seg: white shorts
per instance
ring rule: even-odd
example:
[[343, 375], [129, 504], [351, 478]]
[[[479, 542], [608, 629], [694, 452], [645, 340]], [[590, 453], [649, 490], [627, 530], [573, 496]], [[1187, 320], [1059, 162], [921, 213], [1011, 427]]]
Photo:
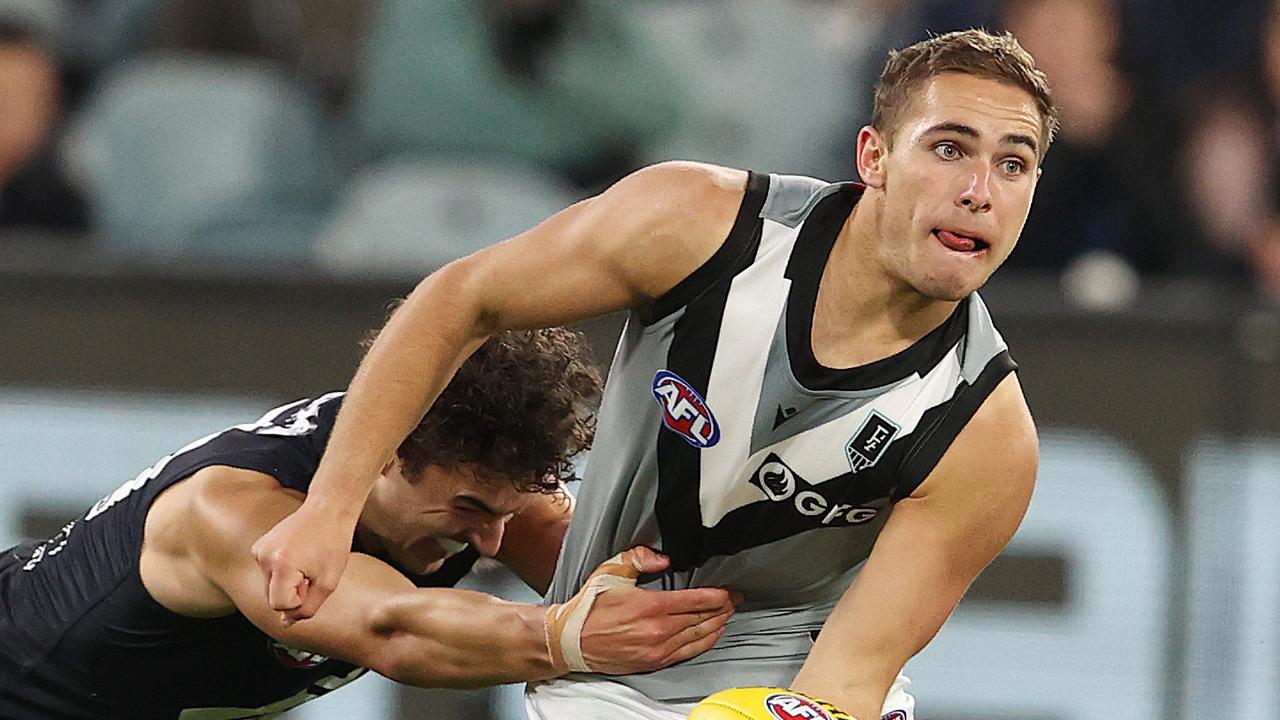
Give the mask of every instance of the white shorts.
[[[530, 720], [578, 720], [582, 718], [607, 718], [619, 720], [685, 720], [695, 704], [658, 702], [629, 687], [613, 681], [601, 679], [582, 680], [572, 679], [559, 679], [545, 682], [528, 683], [526, 694], [526, 707]], [[914, 720], [914, 699], [909, 693], [910, 679], [900, 674], [891, 687], [882, 712], [884, 720]]]

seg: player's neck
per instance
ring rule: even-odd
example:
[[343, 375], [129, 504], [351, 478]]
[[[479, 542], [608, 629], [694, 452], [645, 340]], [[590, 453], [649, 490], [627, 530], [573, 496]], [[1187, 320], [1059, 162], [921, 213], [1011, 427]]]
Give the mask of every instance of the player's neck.
[[823, 272], [814, 314], [812, 342], [815, 358], [828, 367], [852, 367], [884, 358], [907, 348], [946, 320], [957, 304], [924, 296], [883, 267], [880, 253], [881, 241], [878, 203], [864, 201], [855, 207], [835, 243]]
[[387, 550], [387, 543], [381, 531], [385, 528], [384, 515], [376, 497], [376, 492], [371, 492], [359, 516], [355, 532], [356, 538], [362, 550], [369, 554], [380, 557], [384, 557]]

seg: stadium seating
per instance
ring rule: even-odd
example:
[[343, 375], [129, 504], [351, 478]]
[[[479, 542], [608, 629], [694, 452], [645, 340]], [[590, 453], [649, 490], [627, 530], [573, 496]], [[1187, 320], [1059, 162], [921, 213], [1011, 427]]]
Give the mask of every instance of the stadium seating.
[[645, 43], [656, 48], [681, 71], [683, 83], [698, 91], [689, 93], [690, 102], [682, 109], [683, 124], [670, 139], [652, 144], [647, 153], [650, 160], [691, 159], [765, 171], [803, 173], [840, 180], [852, 174], [852, 141], [864, 115], [869, 115], [869, 90], [861, 87], [863, 54], [879, 23], [872, 12], [853, 14], [856, 2], [839, 12], [823, 3], [768, 0], [669, 0], [626, 4], [633, 25]]
[[504, 68], [479, 3], [468, 0], [385, 0], [371, 32], [353, 112], [353, 122], [374, 157], [406, 154], [419, 157], [477, 158], [570, 170], [592, 164], [600, 154], [637, 147], [673, 128], [681, 105], [670, 79], [674, 72], [665, 59], [637, 39], [634, 29], [620, 18], [622, 3], [587, 0], [575, 4], [558, 39], [538, 54], [536, 77], [526, 77]]
[[307, 258], [310, 242], [334, 183], [334, 163], [325, 147], [325, 131], [315, 99], [272, 68], [248, 61], [163, 55], [134, 59], [108, 78], [73, 123], [68, 142], [68, 165], [85, 186], [96, 222], [108, 247], [122, 251], [164, 255], [195, 254], [248, 257]]
[[61, 44], [63, 53], [72, 62], [90, 69], [105, 68], [137, 53], [143, 46], [147, 28], [154, 14], [163, 4], [163, 0], [80, 0], [76, 2], [55, 2], [51, 0], [23, 0], [50, 6], [57, 5], [65, 9], [66, 25]]
[[416, 278], [452, 260], [522, 232], [578, 199], [553, 178], [527, 169], [473, 162], [418, 163], [400, 160], [367, 169], [348, 186], [334, 216], [320, 233], [316, 247], [320, 264], [335, 271]]
[[33, 34], [52, 43], [67, 29], [67, 13], [63, 5], [45, 0], [0, 0], [0, 23], [2, 23], [24, 28]]
[[250, 61], [162, 55], [137, 58], [110, 75], [74, 120], [67, 144], [68, 166], [84, 185], [103, 241], [112, 249], [158, 255], [216, 254], [230, 258], [296, 258], [307, 255], [310, 239], [333, 182], [333, 162], [325, 155], [323, 126], [314, 100], [273, 69]]

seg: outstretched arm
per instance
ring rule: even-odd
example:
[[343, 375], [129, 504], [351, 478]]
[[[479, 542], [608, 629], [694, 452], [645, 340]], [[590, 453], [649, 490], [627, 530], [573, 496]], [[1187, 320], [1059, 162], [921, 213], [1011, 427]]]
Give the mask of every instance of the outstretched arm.
[[1008, 543], [1021, 521], [1031, 497], [1039, 452], [1035, 432], [1015, 375], [1010, 375], [996, 388], [916, 492], [896, 504], [866, 563], [829, 617], [792, 687], [832, 703], [859, 720], [878, 719], [887, 691], [902, 667], [934, 637], [975, 578]]
[[360, 508], [378, 471], [420, 419], [466, 357], [494, 330], [560, 325], [638, 305], [661, 296], [713, 255], [730, 231], [744, 192], [746, 173], [690, 163], [667, 163], [637, 171], [598, 196], [575, 204], [523, 234], [445, 266], [420, 283], [382, 331], [355, 374], [303, 510], [268, 532], [252, 549], [267, 578], [269, 604], [293, 621], [311, 616], [337, 582]]
[[[398, 681], [429, 687], [470, 687], [555, 677], [568, 670], [548, 645], [547, 615], [559, 609], [509, 602], [478, 592], [445, 588], [419, 589], [381, 560], [352, 552], [337, 590], [310, 621], [285, 626], [261, 594], [261, 574], [248, 552], [249, 541], [299, 506], [299, 499], [267, 476], [250, 471], [215, 466], [170, 489], [151, 511], [179, 518], [182, 526], [176, 548], [164, 550], [176, 541], [156, 536], [143, 572], [149, 591], [163, 604], [184, 614], [210, 615], [238, 611], [265, 632], [288, 645], [365, 666]], [[597, 671], [616, 673], [649, 671], [686, 659], [712, 647], [733, 608], [727, 592], [709, 587], [675, 593], [642, 590], [624, 583], [600, 596], [587, 614], [581, 635], [581, 653]], [[641, 553], [638, 564], [644, 572], [660, 571], [668, 562], [652, 553]], [[203, 582], [164, 583], [193, 567]]]

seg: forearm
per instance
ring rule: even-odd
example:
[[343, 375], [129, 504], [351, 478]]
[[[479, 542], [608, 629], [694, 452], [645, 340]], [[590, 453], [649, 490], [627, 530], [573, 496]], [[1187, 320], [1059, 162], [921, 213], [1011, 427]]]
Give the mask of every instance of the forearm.
[[357, 370], [342, 405], [324, 455], [308, 493], [308, 505], [330, 507], [337, 515], [349, 514], [354, 520], [382, 466], [391, 459], [398, 445], [418, 423], [461, 364], [481, 344], [489, 331], [476, 304], [465, 289], [469, 284], [465, 265], [455, 263], [438, 271], [421, 283], [388, 321]]
[[835, 705], [858, 720], [878, 720], [887, 694], [901, 667], [889, 667], [878, 660], [874, 653], [850, 648], [850, 652], [841, 654], [839, 658], [818, 658], [816, 662], [808, 662], [791, 684], [790, 688], [822, 699]]
[[[902, 667], [931, 641], [954, 610], [974, 579], [1008, 543], [1030, 503], [1038, 454], [1037, 439], [1015, 375], [1010, 374], [993, 391], [920, 487], [910, 496], [898, 502], [876, 541], [871, 554], [825, 623], [793, 687], [829, 700], [861, 720], [879, 717], [886, 694]], [[991, 453], [988, 438], [1001, 437], [1002, 452]]]
[[878, 682], [858, 685], [842, 682], [831, 684], [803, 681], [798, 677], [790, 688], [834, 705], [857, 720], [876, 720], [880, 718], [885, 698], [892, 683], [891, 679], [881, 687]]
[[553, 668], [546, 644], [544, 625], [546, 608], [504, 601], [481, 593], [463, 590], [431, 589], [402, 594], [375, 612], [372, 622], [374, 632], [386, 640], [375, 670], [399, 682], [425, 687], [446, 687], [463, 688], [551, 678], [561, 674]]
[[[801, 670], [790, 687], [830, 702], [860, 720], [874, 720], [880, 717], [887, 693], [906, 662], [927, 644], [948, 616], [962, 588], [940, 582], [933, 573], [925, 572], [924, 578], [915, 574], [927, 567], [937, 567], [919, 557], [913, 566], [895, 557], [893, 542], [879, 545], [828, 618]], [[900, 596], [886, 590], [894, 582], [905, 588], [921, 588]]]

